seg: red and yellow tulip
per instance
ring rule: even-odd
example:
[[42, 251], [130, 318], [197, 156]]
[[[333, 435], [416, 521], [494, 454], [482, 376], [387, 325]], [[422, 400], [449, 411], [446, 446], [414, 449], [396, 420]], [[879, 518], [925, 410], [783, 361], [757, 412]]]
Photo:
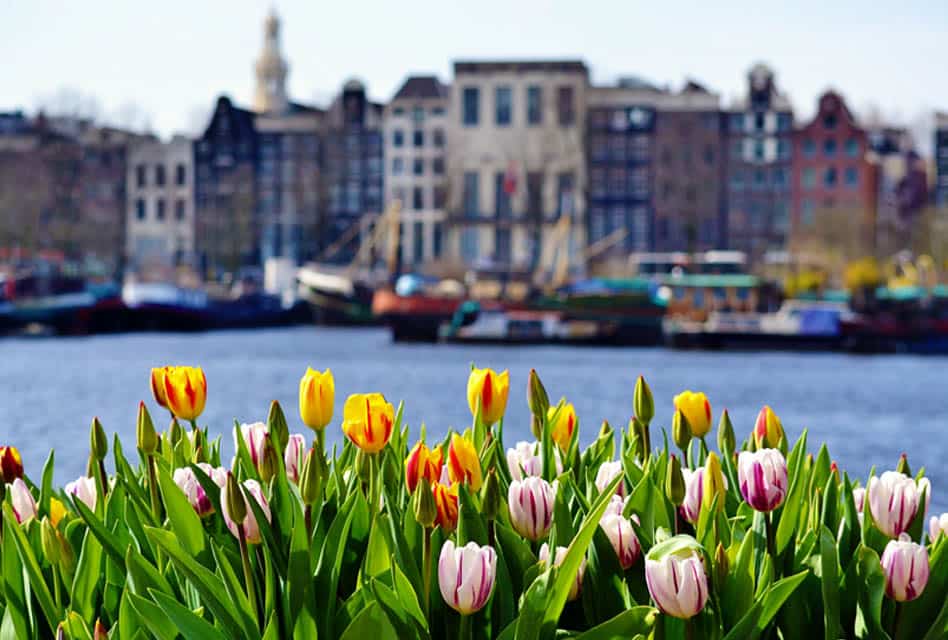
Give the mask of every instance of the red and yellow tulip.
[[557, 407], [550, 407], [548, 411], [548, 419], [550, 422], [552, 440], [559, 446], [562, 451], [566, 452], [569, 447], [576, 424], [576, 416], [574, 407], [571, 403], [567, 403], [558, 409]]
[[704, 393], [687, 390], [674, 397], [674, 406], [682, 412], [687, 420], [693, 437], [702, 438], [711, 430], [711, 418], [712, 414], [710, 402]]
[[342, 429], [345, 434], [354, 444], [367, 453], [376, 453], [386, 446], [392, 434], [394, 418], [394, 407], [379, 393], [351, 394], [345, 402]]
[[204, 410], [207, 394], [207, 385], [204, 371], [199, 367], [192, 367], [181, 366], [177, 367], [166, 367], [164, 375], [164, 385], [167, 408], [179, 419], [192, 421], [197, 419]]
[[164, 366], [166, 367], [152, 368], [150, 380], [152, 394], [156, 402], [163, 408], [168, 408], [165, 387], [165, 374], [172, 367]]
[[467, 388], [467, 394], [469, 405], [472, 415], [476, 414], [479, 404], [481, 413], [481, 419], [484, 424], [490, 425], [496, 423], [504, 414], [507, 403], [509, 391], [509, 372], [505, 370], [499, 374], [490, 369], [481, 369], [473, 368], [469, 377]]
[[453, 483], [449, 486], [437, 482], [432, 485], [432, 489], [437, 512], [435, 525], [441, 527], [447, 534], [456, 528], [458, 520], [458, 487], [457, 483]]
[[753, 432], [753, 437], [757, 448], [777, 448], [784, 433], [780, 419], [770, 407], [765, 405], [758, 414]]
[[22, 477], [24, 472], [20, 453], [16, 447], [8, 446], [0, 446], [0, 474], [2, 474], [2, 481], [6, 484], [10, 484], [16, 479]]
[[453, 434], [451, 440], [448, 451], [448, 469], [450, 480], [454, 482], [462, 482], [467, 483], [472, 491], [478, 491], [482, 483], [482, 474], [479, 457], [472, 441], [457, 434]]
[[313, 430], [322, 430], [328, 425], [332, 418], [334, 405], [334, 379], [332, 373], [329, 369], [322, 373], [309, 367], [300, 381], [299, 396], [299, 410], [302, 421]]
[[412, 449], [405, 460], [405, 470], [406, 486], [409, 494], [413, 494], [420, 480], [425, 477], [431, 485], [437, 483], [441, 475], [443, 460], [440, 446], [430, 450], [423, 441], [419, 441]]

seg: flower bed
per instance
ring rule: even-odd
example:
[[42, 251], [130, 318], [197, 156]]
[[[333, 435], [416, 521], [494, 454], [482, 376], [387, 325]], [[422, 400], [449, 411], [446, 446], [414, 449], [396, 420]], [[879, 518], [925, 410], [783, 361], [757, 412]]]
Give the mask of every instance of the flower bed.
[[[399, 638], [874, 638], [948, 639], [948, 513], [925, 520], [932, 487], [921, 471], [913, 477], [903, 455], [896, 468], [860, 483], [838, 468], [824, 445], [810, 454], [806, 431], [791, 447], [777, 414], [765, 406], [745, 441], [739, 444], [726, 410], [718, 418], [716, 450], [709, 446], [714, 414], [705, 394], [687, 391], [675, 397], [671, 425], [656, 425], [652, 395], [641, 376], [630, 394], [634, 417], [619, 433], [605, 422], [589, 448], [579, 449], [579, 419], [565, 399], [552, 406], [536, 372], [531, 370], [526, 391], [536, 442], [504, 443], [503, 420], [509, 393], [509, 374], [473, 368], [467, 385], [472, 427], [437, 442], [407, 425], [410, 412], [375, 393], [349, 395], [336, 419], [333, 374], [308, 370], [300, 382], [299, 417], [313, 433], [293, 435], [280, 405], [272, 403], [266, 422], [234, 425], [235, 459], [221, 459], [221, 438], [199, 424], [208, 389], [199, 368], [167, 367], [151, 371], [153, 399], [172, 415], [169, 428], [159, 433], [144, 402], [139, 405], [136, 452], [126, 451], [95, 419], [91, 429], [88, 475], [54, 490], [52, 453], [36, 484], [24, 470], [15, 447], [0, 447], [4, 491], [0, 545], [2, 574], [0, 638], [156, 639]], [[339, 423], [345, 444], [327, 452], [324, 431]]]

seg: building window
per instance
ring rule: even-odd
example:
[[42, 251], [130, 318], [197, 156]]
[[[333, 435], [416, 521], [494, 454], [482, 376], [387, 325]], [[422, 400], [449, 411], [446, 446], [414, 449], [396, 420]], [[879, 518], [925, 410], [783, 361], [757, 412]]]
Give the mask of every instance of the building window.
[[165, 186], [165, 167], [162, 165], [156, 165], [156, 185], [160, 187]]
[[590, 170], [590, 192], [593, 198], [603, 198], [607, 197], [608, 193], [606, 178], [606, 169], [599, 167], [597, 167]]
[[543, 190], [543, 172], [529, 172], [527, 175], [527, 205], [526, 214], [530, 217], [541, 219], [544, 211], [542, 196]]
[[576, 117], [574, 91], [572, 86], [560, 86], [557, 91], [557, 105], [558, 121], [561, 126], [570, 126], [575, 123]]
[[424, 146], [424, 134], [423, 130], [415, 130], [413, 133], [413, 147], [420, 148]]
[[625, 197], [626, 183], [626, 171], [622, 168], [614, 168], [609, 170], [608, 185], [609, 197], [616, 199], [622, 199]]
[[787, 177], [787, 169], [782, 167], [778, 167], [773, 169], [774, 179], [774, 184], [778, 187], [786, 187], [788, 182]]
[[159, 198], [156, 202], [156, 216], [157, 220], [165, 220], [165, 203], [164, 199]]
[[754, 156], [755, 160], [762, 161], [765, 156], [765, 150], [764, 141], [760, 140], [756, 140], [754, 143]]
[[508, 126], [511, 122], [512, 100], [512, 89], [508, 86], [499, 86], [495, 88], [495, 123], [499, 126]]
[[182, 221], [185, 219], [186, 211], [186, 202], [182, 199], [177, 199], [175, 207], [175, 216], [178, 221]]
[[778, 158], [782, 159], [786, 159], [790, 157], [790, 146], [789, 141], [783, 138], [779, 138], [777, 142], [777, 154]]
[[629, 154], [633, 160], [641, 162], [647, 162], [649, 158], [650, 141], [647, 135], [637, 135], [629, 140]]
[[836, 140], [832, 138], [827, 138], [824, 142], [824, 156], [831, 157], [835, 156], [837, 146], [836, 144]]
[[184, 186], [187, 181], [187, 173], [186, 168], [184, 164], [176, 164], [176, 184], [179, 186]]
[[446, 113], [444, 107], [438, 107], [433, 107], [431, 110], [431, 115], [434, 116], [442, 116]]
[[445, 161], [443, 156], [438, 156], [432, 159], [432, 170], [433, 174], [438, 175], [443, 175], [445, 170]]
[[446, 190], [444, 186], [437, 186], [433, 188], [433, 208], [440, 210], [444, 209], [446, 205]]
[[527, 89], [527, 121], [528, 125], [538, 125], [542, 123], [542, 88], [538, 86], [529, 86]]
[[404, 115], [404, 108], [400, 107], [395, 107], [393, 110], [393, 115], [396, 116], [400, 116]]
[[417, 264], [422, 262], [424, 258], [424, 224], [420, 221], [413, 222], [413, 262]]
[[421, 158], [413, 158], [413, 175], [420, 176], [424, 174], [424, 160]]
[[432, 253], [434, 258], [438, 258], [442, 255], [443, 239], [443, 226], [441, 222], [435, 222], [433, 226], [432, 243]]
[[605, 219], [605, 213], [603, 209], [598, 207], [594, 207], [589, 210], [588, 216], [590, 228], [590, 240], [594, 242], [598, 241], [604, 238], [606, 234]]
[[816, 180], [815, 169], [811, 167], [803, 169], [802, 175], [802, 185], [804, 189], [810, 189], [815, 186]]
[[146, 216], [146, 207], [144, 199], [137, 199], [135, 204], [136, 214], [138, 220], [145, 220]]
[[424, 196], [422, 187], [414, 187], [412, 193], [412, 205], [414, 210], [420, 210], [424, 209]]
[[575, 179], [572, 172], [565, 172], [559, 174], [557, 178], [557, 213], [558, 217], [564, 215], [572, 216], [574, 212], [574, 189]]
[[479, 173], [472, 171], [464, 173], [464, 213], [468, 216], [474, 217], [479, 215]]
[[494, 199], [495, 209], [494, 213], [497, 218], [509, 218], [512, 212], [511, 205], [511, 197], [507, 190], [506, 179], [507, 175], [506, 172], [497, 172], [495, 175], [495, 190]]
[[146, 186], [146, 165], [136, 165], [136, 183], [139, 188]]
[[857, 157], [859, 150], [859, 145], [856, 139], [852, 138], [848, 138], [845, 143], [845, 151], [848, 157]]
[[808, 226], [812, 225], [814, 221], [815, 206], [813, 201], [808, 199], [802, 200], [801, 215], [801, 221], [803, 225]]
[[765, 128], [766, 121], [764, 112], [758, 112], [754, 114], [754, 122], [755, 130], [759, 132], [764, 132]]
[[754, 170], [754, 183], [755, 187], [762, 188], [766, 183], [766, 172], [762, 169], [759, 168]]
[[467, 126], [477, 126], [479, 117], [479, 89], [476, 87], [464, 87], [462, 93], [463, 97], [462, 110], [462, 123]]
[[395, 129], [393, 132], [393, 146], [400, 149], [404, 144], [404, 132], [400, 129]]
[[444, 131], [439, 128], [432, 131], [433, 139], [433, 143], [434, 147], [439, 148], [443, 148], [445, 144], [445, 140]]
[[703, 156], [704, 162], [706, 166], [712, 166], [714, 163], [714, 158], [715, 156], [713, 147], [710, 145], [705, 145], [703, 152]]
[[816, 145], [813, 139], [806, 139], [803, 143], [803, 152], [804, 156], [809, 157], [813, 157], [816, 152]]
[[824, 183], [826, 187], [834, 187], [837, 182], [837, 171], [835, 167], [830, 167], [826, 169], [824, 176]]
[[479, 256], [479, 229], [475, 227], [467, 227], [462, 229], [460, 242], [462, 259], [467, 263], [473, 263]]
[[831, 130], [835, 129], [837, 123], [837, 119], [835, 114], [827, 114], [823, 119], [823, 125], [825, 129]]
[[643, 167], [637, 167], [629, 171], [629, 190], [634, 198], [641, 199], [647, 199], [649, 195], [649, 178], [647, 169]]
[[791, 114], [785, 113], [779, 113], [777, 116], [777, 129], [782, 132], [791, 130], [792, 120]]
[[744, 175], [743, 170], [739, 168], [732, 169], [731, 180], [731, 187], [735, 189], [739, 189], [743, 187], [744, 183]]
[[845, 182], [848, 187], [854, 187], [858, 186], [858, 170], [854, 167], [847, 167], [845, 170]]
[[731, 131], [738, 132], [743, 131], [744, 127], [744, 115], [740, 113], [735, 113], [730, 115], [730, 127]]
[[424, 120], [425, 112], [424, 108], [420, 106], [417, 106], [412, 109], [412, 120], [417, 124], [421, 124]]
[[608, 147], [609, 138], [603, 135], [596, 135], [591, 138], [590, 149], [591, 158], [595, 161], [607, 160], [609, 153], [609, 145]]
[[404, 162], [403, 158], [399, 157], [394, 157], [392, 160], [392, 174], [397, 176], [398, 175], [402, 175], [404, 171]]

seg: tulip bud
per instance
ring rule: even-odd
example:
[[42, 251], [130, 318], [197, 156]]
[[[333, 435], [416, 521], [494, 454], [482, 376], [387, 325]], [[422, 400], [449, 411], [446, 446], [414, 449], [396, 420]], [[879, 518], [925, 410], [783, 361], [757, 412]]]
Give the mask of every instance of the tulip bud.
[[[539, 443], [533, 443], [525, 441], [519, 441], [514, 448], [508, 449], [506, 455], [507, 464], [511, 479], [520, 480], [527, 476], [542, 476], [543, 466], [542, 456], [539, 452]], [[562, 458], [558, 449], [554, 447], [553, 452], [557, 477], [562, 473]]]
[[[0, 472], [2, 472], [2, 481], [0, 485], [12, 483], [14, 480], [23, 476], [23, 467], [20, 453], [16, 447], [8, 446], [2, 446], [0, 449]], [[0, 491], [4, 488], [0, 486]]]
[[480, 546], [471, 541], [463, 547], [456, 547], [452, 541], [448, 540], [441, 549], [438, 566], [438, 578], [440, 591], [445, 602], [462, 615], [468, 615], [476, 612], [483, 608], [491, 597], [495, 581], [497, 557], [494, 549], [489, 546]]
[[61, 558], [61, 546], [58, 539], [58, 533], [48, 518], [44, 517], [41, 523], [41, 542], [43, 553], [52, 566], [58, 565]]
[[542, 440], [543, 428], [544, 423], [542, 417], [535, 415], [531, 415], [531, 432], [536, 440]]
[[637, 379], [635, 384], [633, 398], [633, 407], [635, 416], [646, 426], [650, 424], [654, 416], [654, 399], [651, 391], [643, 376], [640, 375]]
[[775, 449], [762, 449], [753, 453], [745, 451], [739, 454], [738, 463], [738, 477], [741, 493], [747, 503], [756, 510], [762, 512], [770, 512], [782, 504], [788, 489], [788, 474], [786, 461], [781, 453]]
[[506, 370], [499, 374], [490, 369], [481, 369], [473, 368], [469, 377], [467, 389], [468, 402], [472, 415], [476, 415], [479, 409], [482, 423], [486, 425], [491, 425], [497, 422], [504, 414], [508, 398], [509, 388], [509, 374]]
[[286, 419], [283, 411], [278, 401], [274, 400], [271, 403], [267, 419], [267, 428], [269, 433], [274, 440], [274, 444], [279, 452], [286, 448], [289, 441], [289, 431]]
[[[527, 398], [529, 408], [532, 415], [542, 417], [546, 415], [550, 407], [549, 399], [546, 391], [535, 369], [531, 369], [529, 375], [528, 381]], [[537, 435], [537, 440], [541, 437]]]
[[258, 465], [258, 471], [263, 482], [267, 485], [279, 469], [279, 456], [272, 437], [267, 433], [263, 438], [263, 445], [261, 458]]
[[948, 536], [948, 512], [942, 514], [939, 516], [931, 516], [929, 523], [929, 541], [932, 545], [942, 535]]
[[[254, 512], [250, 508], [244, 496], [244, 492], [256, 502], [268, 522], [272, 519], [270, 509], [259, 483], [254, 480], [245, 480], [242, 487], [234, 480], [229, 480], [222, 491], [221, 498], [224, 522], [235, 537], [239, 537], [238, 525], [242, 525], [244, 538], [248, 544], [258, 544], [262, 542], [262, 535], [259, 523]], [[245, 517], [237, 518], [242, 513]]]
[[65, 631], [61, 622], [57, 627], [56, 636], [56, 640], [67, 640]]
[[321, 452], [316, 451], [315, 448], [311, 448], [307, 453], [304, 460], [300, 477], [300, 490], [301, 496], [305, 505], [311, 506], [317, 502], [322, 490], [322, 486], [325, 475], [324, 470], [325, 462]]
[[714, 562], [714, 583], [716, 590], [720, 593], [723, 589], [727, 579], [729, 571], [729, 561], [727, 553], [722, 543], [719, 541], [715, 551]]
[[96, 416], [92, 422], [90, 430], [90, 450], [93, 457], [98, 461], [103, 461], [108, 453], [108, 440], [103, 426]]
[[601, 424], [599, 433], [598, 438], [611, 438], [613, 435], [613, 429], [608, 421], [609, 420], [603, 420]]
[[419, 481], [412, 496], [412, 506], [414, 515], [417, 522], [425, 529], [432, 528], [437, 518], [437, 509], [431, 487], [427, 478], [422, 477]]
[[108, 640], [108, 631], [104, 625], [101, 620], [97, 619], [95, 624], [94, 631], [93, 640]]
[[479, 491], [482, 483], [482, 472], [479, 458], [473, 442], [467, 438], [453, 433], [448, 451], [447, 464], [450, 480], [454, 482], [467, 483], [471, 491]]
[[910, 477], [912, 476], [910, 468], [907, 459], [907, 454], [903, 452], [900, 456], [896, 469], [897, 472], [901, 473], [906, 476]]
[[[595, 480], [595, 485], [600, 493], [605, 490], [617, 475], [622, 476], [624, 472], [621, 461], [608, 461], [601, 464], [597, 472]], [[625, 484], [624, 479], [620, 481], [616, 490], [616, 494], [622, 497], [625, 497]]]
[[96, 482], [94, 478], [90, 476], [76, 478], [76, 480], [66, 484], [64, 490], [67, 495], [72, 495], [77, 499], [82, 501], [90, 510], [94, 511], [96, 507], [98, 490]]
[[552, 524], [553, 508], [556, 492], [556, 485], [551, 485], [541, 478], [532, 476], [520, 481], [511, 482], [508, 492], [508, 503], [510, 520], [514, 530], [524, 537], [535, 542], [546, 536]]
[[886, 595], [897, 602], [904, 602], [913, 600], [922, 594], [928, 582], [930, 571], [928, 554], [925, 547], [912, 541], [908, 535], [903, 533], [898, 540], [892, 540], [888, 542], [881, 558], [881, 564], [886, 582]]
[[702, 508], [710, 509], [712, 504], [717, 496], [716, 510], [723, 513], [725, 504], [726, 486], [719, 459], [716, 453], [710, 452], [707, 458], [704, 469], [703, 486]]
[[143, 401], [139, 405], [136, 429], [137, 439], [137, 445], [139, 449], [143, 454], [148, 455], [153, 453], [157, 450], [158, 442], [158, 438], [150, 415]]
[[667, 469], [665, 488], [666, 495], [673, 504], [677, 506], [682, 504], [684, 500], [686, 489], [680, 462], [676, 455], [672, 454], [670, 457]]
[[247, 505], [243, 496], [239, 483], [233, 473], [228, 472], [227, 478], [227, 482], [225, 486], [226, 498], [224, 505], [231, 520], [240, 523], [247, 517]]
[[675, 444], [683, 451], [687, 450], [692, 438], [691, 431], [687, 418], [680, 409], [676, 409], [673, 417], [672, 426], [672, 433]]
[[728, 454], [734, 451], [736, 446], [736, 439], [734, 430], [726, 408], [722, 413], [719, 423], [718, 434], [718, 445], [719, 451], [723, 454]]
[[601, 519], [599, 524], [609, 540], [623, 569], [629, 569], [634, 564], [641, 553], [641, 545], [632, 526], [630, 518], [626, 518], [612, 510], [608, 510]]
[[176, 446], [183, 436], [183, 431], [176, 417], [173, 417], [169, 427], [168, 436], [172, 449]]
[[[485, 517], [489, 520], [495, 520], [502, 509], [502, 495], [499, 481], [495, 470], [491, 468], [482, 491], [482, 511]], [[530, 477], [540, 474], [530, 474]]]
[[687, 619], [695, 616], [703, 609], [708, 597], [707, 576], [700, 544], [688, 535], [679, 535], [654, 545], [647, 555], [645, 563], [645, 573], [648, 590], [659, 609], [665, 614], [682, 619]]
[[764, 406], [760, 411], [756, 420], [753, 432], [753, 437], [757, 449], [768, 448], [780, 449], [780, 441], [784, 436], [784, 432], [781, 421], [774, 411], [768, 406]]
[[18, 477], [10, 486], [10, 503], [18, 524], [22, 524], [38, 515], [38, 510], [36, 502], [25, 482]]

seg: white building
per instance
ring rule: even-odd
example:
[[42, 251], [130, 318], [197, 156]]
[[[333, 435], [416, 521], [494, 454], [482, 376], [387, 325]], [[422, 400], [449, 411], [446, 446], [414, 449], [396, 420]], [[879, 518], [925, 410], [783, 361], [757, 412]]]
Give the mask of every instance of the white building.
[[585, 146], [586, 96], [589, 72], [582, 61], [521, 61], [455, 62], [448, 133], [448, 194], [450, 229], [447, 247], [454, 257], [468, 266], [476, 261], [527, 268], [543, 261], [560, 215], [570, 215], [569, 251], [574, 255], [585, 243], [585, 194], [586, 187]]
[[147, 142], [131, 147], [128, 157], [126, 183], [127, 204], [126, 215], [126, 250], [130, 266], [142, 270], [189, 264], [193, 258], [195, 245], [194, 184], [194, 166], [191, 140], [183, 137], [176, 137], [169, 142]]
[[444, 243], [444, 223], [447, 192], [446, 152], [448, 97], [448, 88], [433, 76], [412, 76], [407, 79], [386, 107], [383, 120], [385, 169], [384, 174], [385, 198], [388, 205], [397, 200], [401, 202], [401, 236], [400, 243], [403, 265], [418, 265], [441, 259]]

